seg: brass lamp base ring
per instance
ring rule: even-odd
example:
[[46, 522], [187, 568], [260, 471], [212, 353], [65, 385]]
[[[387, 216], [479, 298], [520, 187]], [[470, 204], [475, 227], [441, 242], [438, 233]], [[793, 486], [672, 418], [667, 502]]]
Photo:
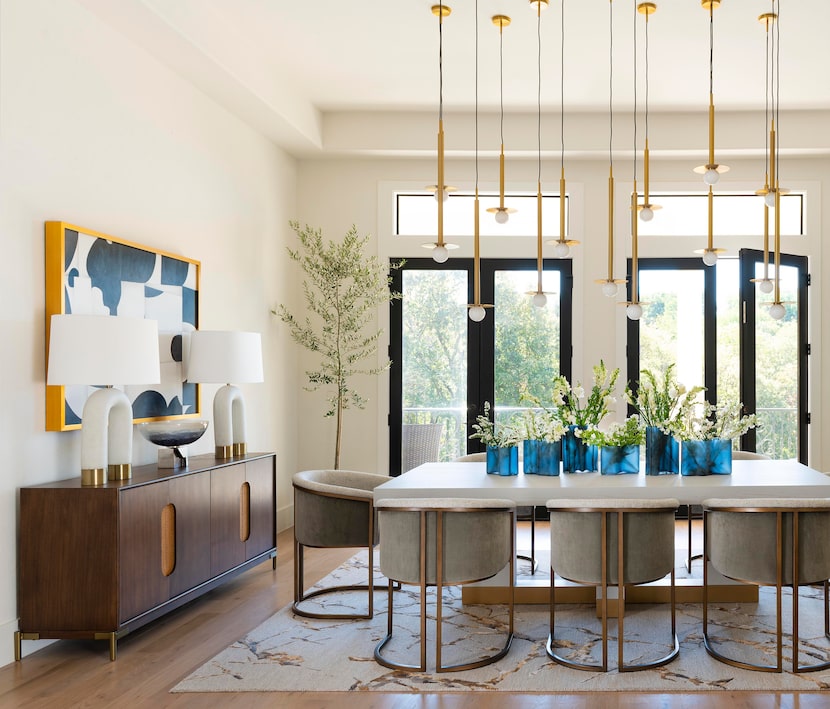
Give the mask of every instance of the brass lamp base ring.
[[127, 463], [123, 464], [108, 464], [107, 475], [108, 480], [113, 481], [123, 481], [131, 478], [131, 464]]
[[81, 482], [82, 486], [102, 486], [106, 484], [107, 472], [105, 468], [91, 468], [89, 469], [82, 469], [81, 474]]

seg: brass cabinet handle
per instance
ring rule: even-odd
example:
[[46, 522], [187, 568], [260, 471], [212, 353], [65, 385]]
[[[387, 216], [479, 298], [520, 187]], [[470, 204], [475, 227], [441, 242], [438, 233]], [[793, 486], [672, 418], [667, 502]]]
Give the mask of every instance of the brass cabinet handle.
[[170, 503], [162, 507], [161, 516], [161, 572], [166, 577], [171, 575], [175, 569], [176, 561], [176, 510], [174, 504]]
[[244, 482], [241, 487], [240, 492], [240, 542], [246, 542], [250, 536], [250, 482]]

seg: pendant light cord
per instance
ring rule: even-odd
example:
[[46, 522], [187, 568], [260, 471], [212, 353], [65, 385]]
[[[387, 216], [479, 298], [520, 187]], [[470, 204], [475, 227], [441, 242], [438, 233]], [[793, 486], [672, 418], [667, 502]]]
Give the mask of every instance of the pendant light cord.
[[613, 0], [609, 0], [609, 166], [613, 174]]
[[500, 141], [503, 146], [504, 143], [504, 111], [503, 88], [503, 23], [500, 23], [499, 28], [499, 52], [500, 74]]
[[636, 184], [637, 174], [637, 107], [638, 103], [637, 82], [637, 68], [638, 64], [637, 59], [637, 11], [636, 6], [637, 0], [634, 0], [634, 10], [633, 17], [634, 21], [633, 34], [634, 41], [633, 42], [634, 82], [633, 93], [633, 117], [634, 129], [633, 133], [634, 137], [633, 184]]
[[710, 3], [709, 12], [710, 10], [710, 47], [709, 58], [710, 70], [709, 74], [710, 84], [710, 95], [713, 95], [713, 51], [714, 41], [713, 18], [714, 3]]
[[645, 139], [647, 143], [649, 132], [649, 16], [648, 11], [645, 14], [645, 50], [644, 63], [645, 85], [645, 95], [644, 99], [645, 105]]
[[[561, 168], [564, 172], [564, 154], [565, 150], [564, 127], [564, 72], [565, 50], [565, 15], [564, 10], [565, 0], [561, 0], [560, 45], [560, 52], [561, 56], [560, 61], [560, 132], [561, 154]], [[560, 238], [565, 239], [564, 233]]]
[[541, 50], [541, 11], [537, 6], [537, 184], [541, 184], [541, 168], [542, 164], [541, 151]]
[[776, 2], [778, 18], [775, 25], [775, 40], [774, 44], [775, 60], [775, 67], [773, 80], [775, 86], [774, 109], [776, 128], [778, 132], [778, 138], [776, 141], [776, 182], [780, 185], [780, 119], [779, 115], [780, 105], [780, 2]]
[[[443, 121], [443, 3], [439, 0], [439, 11], [438, 15], [439, 27], [439, 121]], [[440, 185], [438, 189], [442, 189]]]
[[479, 91], [479, 35], [478, 0], [476, 0], [475, 5], [475, 186], [476, 194], [478, 193], [479, 179], [479, 123], [478, 119]]
[[[769, 22], [775, 22], [771, 18], [767, 20], [766, 33], [765, 56], [765, 124], [764, 135], [765, 157], [765, 170], [768, 184], [769, 178], [769, 146], [768, 133], [770, 129], [770, 95], [771, 91], [770, 76], [770, 31]], [[775, 6], [775, 0], [771, 0], [771, 16], [774, 12]], [[770, 188], [769, 183], [766, 188]]]

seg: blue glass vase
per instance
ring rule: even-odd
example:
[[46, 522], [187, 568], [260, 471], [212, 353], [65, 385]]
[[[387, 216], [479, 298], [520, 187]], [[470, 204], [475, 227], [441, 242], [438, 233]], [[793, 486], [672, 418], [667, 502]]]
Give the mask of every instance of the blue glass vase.
[[725, 474], [732, 474], [732, 445], [730, 440], [722, 439], [683, 441], [681, 445], [681, 474], [685, 476], [699, 476]]
[[518, 446], [501, 447], [488, 445], [486, 452], [486, 473], [493, 474], [504, 476], [518, 475]]
[[596, 446], [586, 444], [574, 434], [578, 427], [573, 425], [568, 427], [562, 440], [562, 452], [563, 472], [567, 473], [584, 472], [596, 472], [598, 468], [598, 450]]
[[600, 450], [601, 465], [600, 469], [601, 475], [634, 474], [639, 473], [640, 461], [640, 445], [632, 444], [634, 445], [616, 446], [603, 446]]
[[524, 440], [523, 445], [523, 469], [525, 474], [533, 474], [553, 476], [558, 476], [560, 471], [561, 445], [560, 441], [552, 442], [537, 440]]
[[672, 436], [663, 432], [658, 426], [647, 426], [646, 431], [645, 470], [646, 475], [678, 474], [679, 470], [679, 448], [678, 441]]

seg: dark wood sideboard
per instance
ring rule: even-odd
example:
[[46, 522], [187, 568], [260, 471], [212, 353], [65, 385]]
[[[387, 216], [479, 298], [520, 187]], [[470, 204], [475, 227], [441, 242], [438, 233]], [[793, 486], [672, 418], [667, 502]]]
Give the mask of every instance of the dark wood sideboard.
[[116, 659], [117, 640], [135, 629], [184, 604], [267, 559], [276, 557], [276, 456], [272, 453], [254, 453], [223, 460], [210, 455], [190, 456], [187, 468], [173, 471], [152, 465], [134, 467], [131, 479], [98, 487], [83, 487], [77, 478], [20, 489], [18, 564], [18, 598], [19, 630], [15, 635], [15, 658], [20, 660], [22, 639], [108, 639], [111, 661]]

